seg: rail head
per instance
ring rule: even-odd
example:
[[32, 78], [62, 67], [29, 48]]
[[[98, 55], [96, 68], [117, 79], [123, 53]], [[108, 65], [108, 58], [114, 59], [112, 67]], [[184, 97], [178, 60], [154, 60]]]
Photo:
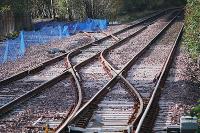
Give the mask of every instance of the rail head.
[[56, 77], [44, 83], [30, 91], [29, 91], [26, 93], [4, 105], [5, 106], [0, 107], [0, 116], [2, 116], [6, 113], [8, 112], [16, 106], [22, 103], [28, 99], [36, 95], [37, 95], [49, 87], [55, 84], [56, 83], [57, 83], [65, 77], [69, 76], [70, 74], [70, 72], [66, 71]]
[[156, 85], [151, 97], [147, 106], [142, 116], [136, 129], [135, 133], [140, 133], [142, 129], [142, 126], [145, 120], [145, 119], [147, 116], [152, 105], [157, 93], [158, 93], [159, 90], [161, 85], [163, 85], [169, 69], [175, 53], [175, 51], [180, 40], [183, 32], [184, 23], [181, 28], [175, 42], [164, 65], [163, 69]]
[[78, 77], [73, 69], [74, 68], [70, 68], [72, 69], [72, 74], [76, 83], [77, 87], [78, 95], [77, 93], [78, 98], [77, 96], [78, 100], [77, 103], [74, 108], [71, 112], [71, 113], [67, 119], [63, 121], [63, 122], [56, 130], [56, 132], [60, 132], [64, 130], [66, 126], [66, 124], [68, 124], [71, 120], [75, 114], [79, 109], [81, 106], [83, 97], [82, 99], [82, 91], [80, 83]]
[[129, 88], [131, 88], [130, 92], [131, 90], [137, 97], [139, 101], [140, 106], [137, 114], [134, 120], [134, 121], [131, 122], [130, 125], [131, 126], [135, 127], [140, 118], [140, 117], [142, 114], [144, 107], [144, 102], [143, 102], [141, 94], [137, 91], [135, 87], [131, 85], [129, 81], [126, 79], [120, 74], [119, 76], [121, 77], [121, 78]]
[[[95, 43], [100, 43], [100, 42], [112, 37], [112, 35], [109, 35], [96, 41], [94, 41], [90, 43], [83, 46], [81, 46], [73, 50], [72, 49], [70, 53], [70, 50], [69, 52], [56, 57], [45, 62], [41, 63], [42, 65], [43, 63], [43, 67], [45, 67], [53, 63], [60, 58], [63, 58], [68, 55], [68, 54], [77, 50], [83, 49], [92, 45]], [[34, 70], [30, 69], [29, 70], [23, 71], [9, 77], [5, 79], [0, 81], [0, 85], [4, 85], [17, 80], [22, 78], [28, 75], [29, 73], [30, 72]], [[145, 21], [151, 17], [147, 18], [144, 17], [144, 20], [137, 22], [137, 23], [127, 27], [121, 30], [114, 33], [113, 34], [113, 35], [117, 35], [121, 33], [122, 32], [124, 32], [124, 30], [127, 30], [131, 28], [132, 27], [144, 22]], [[161, 11], [152, 15], [151, 18], [152, 16], [156, 17], [155, 16], [160, 14], [164, 12], [164, 11], [165, 10]], [[33, 69], [38, 70], [40, 70], [37, 67]], [[172, 10], [170, 9], [165, 9], [168, 10]]]
[[55, 62], [60, 60], [67, 56], [67, 53], [66, 53], [64, 54], [63, 54], [59, 56], [57, 56], [49, 60], [39, 64], [39, 65], [36, 66], [24, 71], [22, 71], [7, 78], [3, 80], [0, 80], [0, 86], [6, 85], [10, 83], [23, 78], [29, 75], [29, 74], [33, 74], [38, 72], [42, 70], [47, 66], [50, 64], [55, 63]]
[[140, 51], [139, 51], [137, 55], [136, 55], [128, 62], [127, 63], [121, 70], [120, 73], [123, 75], [129, 70], [132, 65], [133, 64], [137, 61], [139, 57], [143, 55], [144, 52], [148, 49], [149, 49], [150, 46], [164, 33], [176, 19], [177, 17], [181, 12], [181, 11], [175, 15], [166, 25], [167, 26], [164, 26], [158, 34], [151, 40], [149, 42], [145, 48], [144, 48]]
[[[111, 84], [112, 84], [118, 80], [119, 80], [118, 75], [115, 75], [100, 91], [95, 94], [95, 96], [94, 96], [82, 107], [74, 114], [76, 115], [71, 116], [71, 117], [70, 121], [66, 122], [64, 126], [63, 124], [63, 128], [61, 128], [55, 132], [57, 133], [67, 131], [66, 129], [68, 129], [67, 125], [68, 127], [72, 121], [77, 117], [87, 108], [93, 104], [91, 103], [97, 99], [95, 98], [99, 98], [97, 97], [102, 94], [105, 90], [105, 89], [109, 89]], [[169, 9], [164, 11], [162, 11], [162, 13], [167, 11], [170, 10], [171, 10], [173, 9]], [[114, 34], [113, 35], [120, 33], [120, 31], [119, 31]], [[77, 67], [76, 65], [75, 68]], [[158, 13], [157, 15], [159, 15]]]
[[97, 98], [102, 95], [106, 90], [109, 91], [110, 86], [111, 86], [115, 83], [113, 82], [117, 82], [119, 79], [118, 80], [117, 76], [114, 77], [100, 90], [84, 105], [72, 116], [71, 117], [70, 121], [69, 121], [63, 125], [63, 128], [61, 128], [55, 132], [58, 133], [65, 133], [63, 132], [67, 131], [69, 125], [70, 127], [70, 123], [71, 125], [75, 119], [81, 115], [81, 113], [85, 113], [83, 112], [89, 108], [91, 107], [89, 106], [93, 106], [93, 102], [99, 99]]
[[108, 53], [110, 51], [116, 48], [117, 47], [121, 46], [123, 43], [129, 40], [133, 37], [137, 36], [139, 34], [147, 28], [147, 26], [143, 26], [143, 27], [133, 33], [127, 37], [123, 39], [118, 42], [117, 42], [108, 48], [102, 51], [100, 56], [102, 60], [103, 60], [106, 67], [111, 70], [115, 72], [114, 73], [118, 74], [117, 70], [107, 61], [105, 57]]

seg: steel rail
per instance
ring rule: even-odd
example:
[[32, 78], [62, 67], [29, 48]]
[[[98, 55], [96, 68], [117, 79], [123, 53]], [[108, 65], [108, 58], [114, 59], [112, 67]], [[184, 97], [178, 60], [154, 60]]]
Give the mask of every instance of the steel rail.
[[169, 70], [170, 68], [170, 66], [173, 60], [175, 52], [177, 48], [183, 32], [183, 29], [184, 25], [182, 25], [182, 27], [180, 31], [179, 32], [178, 37], [177, 37], [175, 42], [166, 61], [160, 76], [153, 92], [149, 102], [142, 116], [136, 129], [135, 133], [140, 133], [142, 129], [142, 126], [149, 112], [153, 105], [154, 100], [157, 95], [161, 90], [161, 86], [163, 86]]
[[105, 56], [110, 50], [114, 49], [119, 46], [122, 45], [127, 41], [136, 36], [146, 29], [149, 25], [145, 26], [144, 26], [140, 29], [134, 33], [130, 35], [122, 40], [121, 40], [116, 44], [118, 45], [114, 45], [106, 49], [101, 52], [101, 59], [104, 63], [107, 68], [114, 73], [117, 74], [120, 72], [114, 68], [105, 58]]
[[148, 50], [153, 43], [166, 31], [164, 30], [167, 30], [171, 24], [175, 21], [176, 17], [182, 12], [180, 12], [176, 14], [175, 17], [172, 18], [160, 31], [153, 39], [149, 41], [147, 45], [141, 50], [130, 60], [129, 59], [129, 63], [128, 61], [124, 66], [119, 72], [118, 74], [123, 74], [123, 73], [128, 71], [131, 66], [138, 60], [140, 56], [144, 54], [146, 50]]
[[36, 88], [35, 88], [30, 91], [29, 91], [26, 93], [15, 99], [4, 105], [0, 108], [0, 117], [4, 115], [4, 114], [8, 112], [17, 105], [36, 95], [40, 93], [46, 89], [47, 89], [63, 79], [63, 78], [67, 77], [65, 76], [70, 74], [70, 72], [68, 71], [66, 71], [52, 79], [44, 83]]
[[[0, 109], [1, 114], [3, 114], [7, 112], [11, 109], [12, 109], [13, 105], [15, 105], [19, 104], [23, 102], [29, 98], [34, 96], [38, 94], [42, 91], [43, 88], [47, 88], [54, 84], [56, 83], [54, 82], [59, 82], [59, 80], [61, 80], [65, 74], [70, 74], [70, 73], [71, 72], [67, 71], [65, 72], [64, 72], [58, 76], [50, 80], [36, 88], [29, 92], [21, 96], [16, 100], [13, 101], [6, 105], [1, 108]], [[4, 80], [0, 81], [0, 85], [6, 84], [24, 77], [30, 74], [33, 74], [39, 71], [49, 65], [53, 63], [57, 62], [57, 60], [61, 60], [65, 58], [67, 55], [68, 54], [63, 54], [63, 55], [56, 57], [55, 58], [40, 64], [40, 65], [36, 67], [26, 71], [20, 73], [8, 78]], [[149, 18], [135, 24], [113, 34], [118, 34], [124, 30], [130, 28], [131, 28], [151, 18], [149, 16]], [[111, 35], [108, 36], [103, 38], [95, 42], [99, 42], [100, 42], [110, 36], [111, 38]], [[77, 75], [72, 74], [74, 78], [76, 76], [75, 80], [77, 85], [78, 78]], [[93, 42], [84, 46], [79, 47], [81, 48], [88, 47], [88, 45], [92, 45]], [[162, 13], [159, 13], [154, 16], [156, 16]], [[10, 106], [12, 103], [12, 107]], [[109, 81], [108, 85], [110, 83]], [[116, 78], [115, 76], [114, 79]], [[113, 81], [112, 79], [111, 82]], [[33, 95], [30, 94], [32, 93]], [[77, 49], [79, 49], [78, 47]], [[78, 91], [80, 92], [80, 90]], [[80, 93], [79, 94], [80, 97]]]
[[146, 52], [144, 51], [147, 51], [152, 44], [163, 34], [163, 31], [164, 33], [166, 29], [167, 30], [172, 23], [176, 20], [176, 17], [182, 12], [178, 13], [177, 13], [175, 17], [173, 17], [173, 19], [169, 22], [168, 23], [156, 36], [156, 37], [151, 40], [150, 41], [146, 46], [145, 48], [140, 51], [120, 70], [118, 74], [123, 80], [124, 78], [125, 83], [126, 81], [128, 85], [129, 84], [130, 87], [132, 88], [139, 99], [140, 105], [141, 105], [136, 118], [132, 123], [133, 124], [131, 124], [133, 128], [136, 128], [137, 123], [138, 123], [141, 116], [143, 112], [144, 106], [144, 104], [141, 96], [138, 91], [137, 91], [133, 85], [131, 85], [129, 81], [125, 79], [123, 75], [126, 73], [127, 73], [127, 72], [130, 68], [138, 59], [140, 57]]
[[77, 76], [74, 71], [73, 69], [69, 69], [70, 72], [71, 70], [71, 73], [73, 76], [77, 86], [78, 91], [76, 92], [78, 92], [77, 97], [77, 102], [73, 110], [70, 111], [70, 114], [68, 118], [66, 118], [66, 120], [62, 122], [62, 124], [58, 125], [60, 126], [55, 129], [58, 130], [64, 128], [63, 126], [64, 126], [66, 122], [67, 124], [69, 120], [70, 121], [73, 115], [77, 112], [81, 105], [82, 101], [82, 91], [80, 83]]
[[[82, 100], [82, 92], [80, 86], [79, 80], [80, 76], [79, 77], [75, 69], [73, 69], [73, 67], [70, 61], [70, 58], [71, 54], [63, 54], [63, 55], [56, 57], [50, 60], [39, 65], [39, 66], [29, 70], [23, 72], [15, 75], [6, 79], [2, 81], [0, 81], [1, 84], [0, 85], [4, 85], [13, 81], [18, 80], [29, 75], [29, 74], [33, 74], [44, 69], [45, 69], [45, 67], [51, 64], [61, 60], [65, 58], [67, 55], [67, 61], [69, 66], [71, 66], [65, 71], [71, 72], [76, 82], [77, 88], [78, 86], [78, 91], [79, 101], [76, 107], [74, 112], [77, 111], [81, 104]], [[45, 89], [43, 88], [51, 87], [48, 85], [53, 85], [52, 82], [57, 82], [58, 77], [65, 74], [67, 72], [63, 72], [63, 73], [52, 79], [48, 81], [47, 81], [41, 85], [40, 85], [34, 89], [24, 94], [19, 97], [0, 107], [0, 116], [1, 116], [9, 111], [15, 106], [12, 105], [17, 105], [38, 94], [42, 92]], [[74, 68], [78, 68], [77, 67], [90, 61], [91, 59], [100, 54], [101, 53], [97, 53], [97, 54], [90, 58], [84, 61], [79, 64], [77, 64]], [[75, 54], [79, 52], [81, 48], [89, 47], [92, 43], [89, 44], [85, 46], [82, 46], [73, 51], [73, 54]], [[145, 29], [145, 25], [144, 27], [135, 32], [133, 35], [137, 35], [140, 32]], [[134, 25], [130, 26], [126, 29], [128, 29], [136, 26]], [[111, 47], [118, 44], [118, 41], [117, 43], [113, 44]], [[119, 42], [120, 43], [124, 40], [126, 40], [127, 39], [123, 39], [123, 40]], [[119, 34], [117, 33], [122, 32], [120, 31], [116, 33]], [[129, 35], [128, 39], [130, 37]], [[138, 22], [137, 24], [139, 24]], [[73, 112], [72, 114], [74, 114]]]
[[[151, 40], [146, 47], [139, 52], [138, 53], [137, 55], [136, 55], [124, 66], [119, 74], [120, 76], [125, 77], [122, 75], [126, 75], [126, 74], [130, 68], [139, 58], [140, 57], [146, 52], [144, 51], [147, 51], [154, 42], [165, 32], [176, 19], [177, 17], [181, 12], [180, 10], [179, 14], [178, 12], [174, 18], [173, 16], [173, 19], [158, 33], [156, 37]], [[142, 100], [142, 104], [140, 105], [143, 105], [143, 107], [140, 107], [139, 112], [137, 116], [138, 116], [135, 121], [133, 121], [131, 125], [134, 127], [132, 128], [136, 128], [137, 124], [138, 123], [143, 112], [144, 107], [144, 104], [142, 99], [139, 100]], [[133, 85], [130, 85], [134, 88], [132, 89], [135, 89]], [[139, 93], [138, 95], [141, 97], [141, 96]], [[130, 83], [129, 81], [126, 82]], [[135, 90], [136, 92], [138, 91], [136, 90]]]
[[[137, 26], [150, 20], [160, 16], [161, 15], [166, 12], [172, 10], [171, 7], [170, 9], [164, 10], [160, 12], [144, 18], [141, 18], [143, 19], [139, 21], [115, 33], [107, 36], [101, 39], [84, 46], [79, 47], [79, 48], [74, 50], [69, 53], [68, 57], [68, 61], [70, 61], [70, 57], [71, 58], [81, 53], [82, 52], [80, 51], [85, 49], [93, 46], [93, 44], [97, 44], [101, 43], [106, 40], [110, 38], [112, 38], [112, 36], [116, 36], [121, 34], [122, 33], [127, 31]], [[137, 32], [134, 34], [137, 34], [142, 31], [146, 28], [144, 27], [146, 27], [148, 26], [143, 26], [143, 29], [142, 27], [139, 31], [138, 29], [138, 33]], [[127, 39], [123, 39], [118, 42], [120, 42], [119, 44], [124, 42], [125, 41], [126, 41], [130, 38], [125, 38]], [[71, 64], [70, 66], [72, 67], [73, 65]], [[113, 46], [116, 47], [116, 45]], [[136, 35], [131, 35], [134, 36]]]
[[[15, 106], [40, 93], [52, 85], [54, 85], [51, 83], [57, 83], [58, 78], [66, 73], [70, 73], [72, 74], [77, 86], [78, 90], [78, 102], [75, 108], [71, 114], [72, 114], [70, 118], [65, 121], [62, 125], [65, 125], [65, 123], [69, 123], [68, 122], [75, 113], [80, 108], [82, 101], [82, 90], [80, 84], [80, 77], [76, 70], [77, 68], [86, 64], [91, 60], [96, 57], [100, 55], [100, 51], [99, 53], [78, 64], [73, 67], [72, 66], [70, 60], [69, 62], [69, 58], [70, 54], [67, 55], [68, 66], [69, 64], [70, 68], [67, 69], [66, 72], [64, 72], [56, 77], [48, 81], [47, 81], [41, 85], [30, 91], [13, 100], [6, 104], [1, 107], [0, 108], [0, 116], [2, 116], [9, 111]], [[139, 34], [140, 31], [145, 29], [144, 27], [133, 33], [133, 35], [135, 35]], [[114, 45], [118, 45], [121, 41], [112, 45], [111, 48]], [[46, 62], [46, 65], [50, 63], [50, 62]], [[55, 60], [51, 60], [52, 63], [52, 61], [55, 62]], [[61, 57], [60, 58], [59, 56], [59, 60], [61, 60]], [[62, 56], [63, 59], [65, 57], [63, 56]], [[62, 126], [59, 129], [64, 127]], [[56, 59], [57, 61], [57, 58]]]
[[[69, 66], [71, 66], [67, 69], [68, 71], [71, 67], [72, 69], [72, 64], [70, 62], [70, 57], [72, 54], [68, 54], [66, 53], [62, 55], [54, 58], [38, 65], [38, 66], [20, 73], [14, 75], [4, 80], [0, 81], [0, 86], [2, 86], [8, 84], [12, 82], [23, 78], [31, 74], [34, 74], [44, 69], [48, 66], [67, 57], [67, 61]], [[15, 105], [19, 104], [37, 94], [42, 91], [42, 88], [47, 86], [51, 83], [56, 81], [57, 77], [58, 77], [63, 74], [63, 73], [56, 77], [48, 81], [47, 81], [41, 85], [40, 85], [34, 89], [24, 94], [19, 97], [0, 107], [0, 116], [7, 112], [13, 108], [13, 105]], [[117, 32], [112, 35], [117, 35], [136, 26], [141, 23], [151, 18], [152, 17], [148, 17], [148, 18], [136, 23]], [[79, 50], [83, 48], [90, 47], [93, 43], [95, 43], [93, 42], [84, 46], [80, 46], [80, 47], [74, 50], [72, 50], [72, 53], [75, 54], [79, 53], [81, 51]], [[95, 42], [102, 42], [102, 41], [112, 37], [111, 35], [110, 35], [96, 41]], [[78, 86], [79, 86], [77, 81], [79, 81], [75, 79], [80, 77], [77, 77], [76, 71], [72, 70], [73, 73], [75, 74], [74, 77]], [[82, 93], [80, 88], [78, 88], [79, 93], [78, 94]], [[162, 13], [162, 12], [157, 14], [155, 15], [152, 16], [154, 17]], [[85, 63], [83, 62], [79, 63], [81, 64]], [[90, 58], [89, 59], [85, 61], [88, 62], [88, 61]], [[116, 42], [115, 46], [117, 44]], [[30, 95], [33, 94], [32, 96]], [[75, 76], [76, 74], [76, 78]]]
[[[68, 63], [71, 67], [73, 69], [71, 69], [76, 77], [77, 77], [77, 81], [76, 83], [78, 84], [78, 88], [82, 95], [82, 90], [80, 84], [81, 79], [79, 73], [77, 71], [79, 68], [90, 63], [91, 60], [99, 56], [100, 54], [100, 52], [90, 58], [90, 60], [86, 59], [88, 60], [83, 61], [78, 64], [74, 66], [73, 67], [70, 60], [70, 56], [72, 56], [72, 54], [68, 54], [67, 58], [68, 62]], [[109, 47], [104, 50], [111, 48], [111, 47], [115, 47], [117, 46], [128, 39], [139, 34], [140, 32], [146, 28], [146, 26], [145, 26], [141, 28], [129, 36], [124, 39], [123, 39], [120, 41], [115, 43]], [[78, 110], [74, 110], [72, 114], [69, 119], [67, 119], [64, 123], [57, 131], [58, 132], [59, 132], [70, 122], [77, 111]], [[77, 104], [77, 108], [80, 108], [82, 101], [82, 100], [83, 99], [81, 95], [81, 101], [80, 99], [78, 106]], [[73, 52], [73, 53], [75, 56], [78, 52], [79, 54], [79, 50], [77, 53]]]
[[100, 39], [96, 41], [94, 41], [90, 43], [83, 46], [80, 46], [72, 50], [67, 53], [61, 55], [49, 60], [39, 64], [36, 66], [27, 70], [20, 72], [9, 77], [3, 80], [0, 80], [0, 86], [3, 85], [7, 85], [7, 84], [12, 82], [23, 78], [31, 74], [37, 73], [38, 72], [44, 69], [48, 66], [61, 60], [65, 58], [68, 54], [73, 53], [73, 54], [79, 51], [82, 49], [89, 47], [95, 43], [101, 43], [101, 42], [110, 38], [112, 38], [112, 34], [113, 35], [115, 36], [120, 34], [139, 25], [140, 24], [145, 22], [153, 18], [158, 16], [167, 11], [173, 10], [177, 8], [168, 8], [170, 9], [163, 10], [157, 13], [153, 13], [153, 14], [147, 17], [145, 17], [141, 19], [139, 19], [138, 23], [136, 19], [134, 22], [136, 21], [136, 23], [132, 24], [129, 26], [121, 30], [107, 36]]
[[[143, 111], [144, 105], [144, 101], [143, 103], [142, 97], [138, 91], [136, 89], [124, 76], [120, 75], [119, 75], [124, 82], [130, 87], [128, 88], [131, 88], [133, 92], [134, 92], [136, 96], [139, 100], [139, 103], [140, 107], [136, 116], [135, 115], [135, 119], [132, 121], [130, 121], [131, 123], [130, 124], [132, 128], [136, 127], [136, 126]], [[128, 119], [130, 120], [132, 118]]]
[[23, 78], [31, 74], [34, 74], [40, 71], [46, 69], [44, 68], [52, 64], [62, 60], [63, 59], [67, 56], [67, 53], [64, 54], [59, 56], [58, 56], [45, 62], [41, 63], [36, 66], [22, 72], [20, 72], [9, 77], [3, 80], [0, 80], [0, 86], [6, 85], [12, 82]]
[[[0, 116], [1, 116], [9, 111], [14, 107], [12, 106], [15, 106], [19, 104], [36, 95], [40, 93], [46, 89], [48, 89], [48, 87], [52, 86], [57, 83], [59, 82], [59, 80], [63, 79], [66, 74], [72, 74], [74, 79], [75, 80], [77, 84], [76, 84], [78, 88], [78, 93], [80, 97], [81, 95], [81, 97], [78, 98], [81, 99], [82, 95], [81, 92], [82, 94], [80, 87], [79, 81], [79, 77], [77, 77], [76, 73], [71, 69], [73, 68], [69, 68], [69, 69], [60, 74], [54, 78], [42, 84], [28, 92], [13, 100], [6, 104], [1, 107], [0, 108]], [[96, 56], [98, 55], [96, 55], [86, 60], [87, 62], [94, 58]], [[83, 62], [80, 63], [80, 64], [81, 65]]]
[[[106, 65], [108, 69], [113, 71], [117, 74], [122, 73], [122, 71], [127, 70], [129, 67], [130, 66], [134, 63], [137, 59], [138, 58], [146, 51], [151, 44], [155, 42], [155, 41], [161, 34], [162, 33], [159, 33], [156, 35], [157, 37], [152, 40], [148, 43], [148, 46], [143, 49], [139, 52], [138, 53], [135, 57], [134, 57], [128, 62], [125, 65], [121, 70], [117, 70], [107, 61], [105, 57], [107, 53], [111, 50], [116, 48], [118, 46], [111, 47], [108, 49], [104, 50], [101, 54], [102, 61], [103, 59], [104, 61], [104, 62]], [[171, 23], [171, 21], [175, 21], [174, 20], [179, 13], [165, 26], [167, 27], [162, 28], [164, 29], [169, 27], [171, 25], [167, 25], [170, 23]], [[121, 44], [128, 40], [128, 39], [124, 40], [121, 40]], [[162, 31], [163, 30], [159, 31], [162, 32]], [[174, 12], [176, 12], [175, 10]], [[157, 36], [158, 34], [159, 36]]]
[[[126, 66], [121, 70], [120, 71], [120, 72], [111, 79], [110, 82], [109, 82], [98, 92], [82, 107], [79, 109], [68, 124], [68, 125], [77, 118], [78, 118], [78, 116], [85, 112], [89, 107], [90, 109], [90, 106], [92, 106], [94, 101], [98, 101], [100, 98], [98, 97], [100, 97], [106, 93], [107, 90], [108, 92], [113, 85], [114, 87], [114, 84], [118, 81], [121, 76], [123, 80], [124, 79], [125, 79], [124, 82], [126, 82], [130, 87], [131, 85], [131, 87], [138, 97], [141, 105], [143, 105], [143, 103], [140, 95], [134, 87], [120, 74], [123, 72], [127, 65], [128, 67], [132, 61], [130, 61], [130, 62], [126, 64]], [[149, 44], [144, 49], [139, 52], [140, 56], [154, 41], [158, 39], [158, 38], [170, 25], [175, 19], [177, 17], [174, 17], [161, 31], [157, 34], [155, 38], [151, 40]], [[143, 109], [142, 108], [144, 107], [140, 108], [140, 112], [137, 116], [138, 119], [141, 114]], [[134, 60], [134, 62], [136, 57], [132, 57], [134, 58], [131, 60]], [[140, 121], [137, 119], [133, 122], [137, 121]], [[132, 123], [134, 125], [135, 127], [134, 123]], [[67, 131], [67, 129], [64, 130]], [[60, 131], [63, 132], [63, 130]]]

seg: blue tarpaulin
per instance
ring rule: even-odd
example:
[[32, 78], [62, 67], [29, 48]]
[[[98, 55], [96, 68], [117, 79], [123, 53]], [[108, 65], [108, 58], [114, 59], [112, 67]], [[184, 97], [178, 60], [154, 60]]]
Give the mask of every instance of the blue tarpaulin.
[[47, 43], [52, 40], [57, 39], [59, 39], [63, 37], [67, 37], [78, 32], [95, 32], [107, 29], [108, 24], [107, 20], [95, 19], [88, 19], [82, 22], [76, 22], [68, 23], [52, 21], [53, 22], [42, 22], [35, 25], [35, 30], [31, 31], [21, 31], [19, 35], [16, 39], [12, 40], [8, 40], [2, 43], [0, 43], [0, 63], [2, 63], [6, 62], [10, 60], [13, 61], [24, 56], [27, 47], [31, 46], [32, 45], [41, 45]]

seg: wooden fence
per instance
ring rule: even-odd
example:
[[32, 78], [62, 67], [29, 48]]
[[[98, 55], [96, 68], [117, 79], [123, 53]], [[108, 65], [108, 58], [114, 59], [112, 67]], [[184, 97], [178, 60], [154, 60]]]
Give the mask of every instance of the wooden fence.
[[31, 15], [30, 13], [25, 13], [21, 14], [15, 14], [15, 30], [19, 31], [19, 30], [23, 29], [27, 30], [31, 30], [32, 26], [32, 22]]
[[8, 12], [0, 13], [0, 36], [5, 36], [12, 32], [21, 30], [22, 29], [30, 30], [32, 28], [32, 24], [31, 15], [27, 13], [22, 14], [18, 15], [14, 15], [12, 11], [6, 11]]
[[5, 36], [10, 33], [14, 31], [15, 29], [15, 22], [14, 15], [12, 11], [6, 11], [8, 12], [0, 13], [0, 36]]

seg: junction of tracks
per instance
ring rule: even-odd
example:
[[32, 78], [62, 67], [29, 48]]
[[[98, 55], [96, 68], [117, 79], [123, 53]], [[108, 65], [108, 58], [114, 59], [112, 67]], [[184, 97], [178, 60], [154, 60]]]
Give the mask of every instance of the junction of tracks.
[[[158, 130], [162, 130], [166, 125], [175, 122], [179, 123], [179, 117], [172, 117], [165, 120], [166, 115], [162, 115], [168, 108], [164, 98], [160, 98], [163, 90], [161, 89], [165, 84], [165, 80], [174, 73], [168, 74], [172, 66], [173, 61], [183, 30], [183, 10], [180, 8], [157, 11], [151, 15], [135, 21], [118, 31], [100, 39], [84, 45], [75, 47], [65, 54], [61, 54], [30, 69], [11, 76], [0, 81], [0, 132], [48, 132], [83, 132], [90, 133], [98, 132], [109, 133], [126, 132], [147, 133]], [[179, 116], [185, 111], [182, 107], [183, 112], [178, 112]], [[167, 113], [174, 113], [172, 108]]]

